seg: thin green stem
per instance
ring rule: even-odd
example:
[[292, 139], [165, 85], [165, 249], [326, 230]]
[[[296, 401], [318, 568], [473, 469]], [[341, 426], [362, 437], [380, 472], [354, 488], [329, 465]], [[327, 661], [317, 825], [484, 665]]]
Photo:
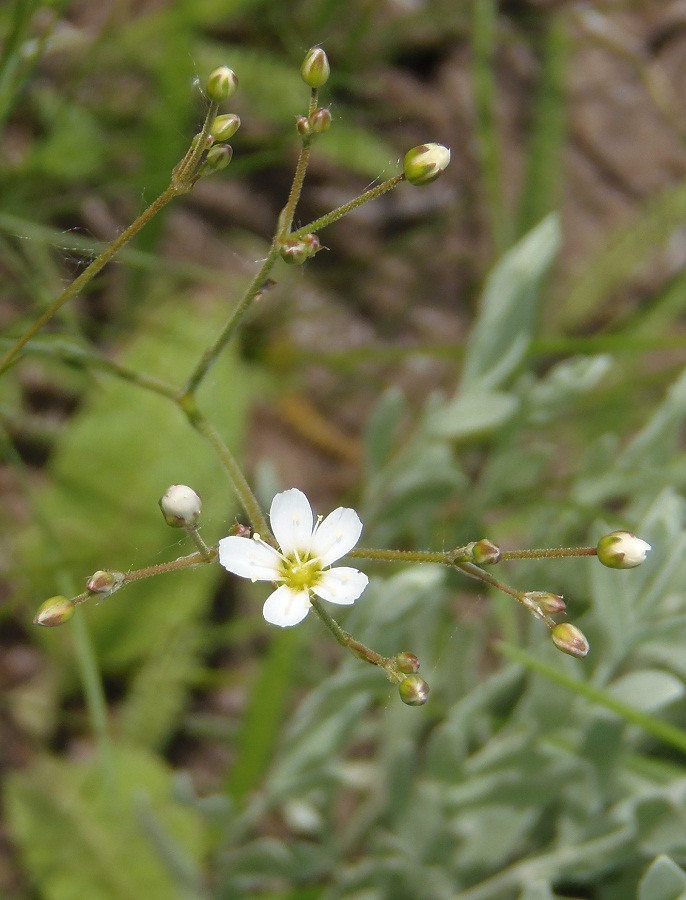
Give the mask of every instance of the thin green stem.
[[216, 552], [210, 548], [208, 546], [202, 538], [197, 525], [190, 525], [186, 528], [186, 532], [198, 549], [204, 560], [208, 562], [212, 561], [216, 556]]
[[405, 179], [405, 175], [401, 173], [373, 188], [338, 208], [291, 233], [290, 238], [297, 239], [311, 233], [317, 232], [340, 219], [362, 205], [381, 196], [394, 188]]
[[592, 556], [597, 556], [597, 548], [593, 547], [586, 547], [582, 548], [561, 548], [539, 549], [508, 551], [502, 551], [499, 561], [519, 559], [537, 559]]
[[649, 734], [681, 752], [686, 754], [686, 731], [654, 717], [617, 699], [606, 691], [571, 676], [564, 671], [541, 660], [516, 647], [503, 643], [499, 643], [495, 646], [506, 658], [519, 663], [568, 689], [572, 693], [585, 698], [615, 713], [629, 723], [640, 727]]
[[555, 627], [556, 623], [553, 618], [531, 604], [526, 598], [527, 592], [522, 592], [495, 578], [475, 564], [467, 562], [455, 562], [454, 566], [464, 573], [467, 576], [480, 581], [512, 597], [525, 607], [529, 612], [533, 612], [536, 617], [542, 620], [551, 629]]
[[192, 398], [209, 371], [211, 367], [234, 334], [237, 328], [254, 301], [264, 291], [269, 275], [279, 256], [275, 241], [270, 248], [269, 252], [262, 265], [220, 333], [210, 346], [206, 349], [198, 363], [189, 376], [182, 392], [185, 397]]
[[113, 241], [103, 251], [43, 312], [14, 344], [10, 350], [0, 361], [0, 375], [8, 368], [21, 350], [68, 301], [80, 293], [83, 289], [130, 240], [175, 197], [189, 192], [195, 183], [198, 165], [205, 149], [212, 122], [218, 109], [218, 104], [212, 103], [209, 108], [200, 134], [195, 138], [188, 152], [173, 172], [170, 185]]
[[390, 660], [374, 651], [370, 648], [355, 639], [339, 625], [337, 621], [328, 613], [320, 599], [313, 595], [311, 602], [312, 608], [340, 645], [351, 651], [357, 657], [371, 664], [384, 669], [390, 676], [389, 667]]
[[400, 562], [408, 562], [452, 564], [450, 557], [450, 552], [412, 551], [385, 549], [359, 548], [350, 551], [346, 556], [372, 560]]
[[228, 475], [236, 494], [243, 509], [248, 517], [254, 532], [258, 533], [268, 543], [271, 539], [271, 532], [261, 508], [240, 467], [224, 442], [214, 427], [199, 411], [190, 398], [186, 396], [180, 404], [190, 423], [209, 443], [214, 450]]
[[66, 303], [78, 294], [89, 283], [126, 243], [132, 239], [151, 219], [175, 197], [179, 191], [170, 185], [146, 210], [87, 267], [41, 314], [15, 343], [8, 353], [0, 361], [0, 374], [4, 373], [24, 346], [28, 343]]

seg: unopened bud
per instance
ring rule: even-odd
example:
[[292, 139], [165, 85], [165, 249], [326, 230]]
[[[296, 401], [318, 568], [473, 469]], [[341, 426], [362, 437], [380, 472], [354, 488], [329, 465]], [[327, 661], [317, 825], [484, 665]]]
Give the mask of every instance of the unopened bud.
[[416, 186], [426, 185], [434, 181], [447, 167], [450, 161], [450, 150], [441, 144], [431, 143], [417, 146], [406, 153], [403, 163], [403, 172], [407, 181]]
[[280, 255], [285, 262], [290, 265], [302, 265], [311, 255], [307, 245], [303, 240], [291, 239], [283, 242], [279, 249]]
[[120, 572], [114, 572], [102, 570], [98, 570], [87, 580], [87, 589], [92, 593], [107, 594], [111, 594], [120, 587], [124, 580], [124, 574]]
[[525, 604], [536, 611], [549, 615], [555, 615], [561, 613], [567, 608], [562, 596], [550, 592], [534, 591], [523, 594], [522, 599]]
[[579, 658], [583, 658], [588, 654], [590, 647], [586, 638], [582, 632], [575, 626], [570, 623], [562, 623], [557, 625], [553, 628], [551, 633], [552, 639], [557, 648], [569, 655]]
[[473, 562], [479, 565], [495, 564], [501, 559], [501, 549], [496, 545], [487, 539], [483, 539], [474, 543], [471, 547], [471, 553]]
[[420, 667], [420, 663], [418, 658], [415, 654], [408, 652], [400, 652], [394, 658], [397, 669], [401, 672], [408, 675], [416, 673]]
[[424, 705], [427, 701], [430, 689], [426, 681], [417, 674], [409, 674], [399, 685], [399, 692], [402, 702], [408, 705], [417, 706]]
[[61, 625], [67, 622], [74, 615], [75, 607], [74, 601], [63, 596], [55, 596], [45, 601], [39, 608], [33, 620], [33, 624], [49, 627], [53, 627]]
[[320, 47], [313, 47], [307, 53], [301, 67], [301, 75], [306, 84], [311, 88], [315, 89], [324, 85], [329, 78], [330, 70], [328, 59], [324, 50]]
[[627, 531], [616, 531], [602, 537], [597, 545], [597, 555], [600, 562], [604, 565], [611, 568], [625, 569], [636, 567], [644, 562], [648, 552], [652, 549], [651, 545]]
[[318, 108], [310, 115], [308, 120], [311, 131], [314, 134], [319, 134], [328, 131], [331, 125], [332, 119], [330, 111], [325, 108]]
[[238, 87], [238, 79], [235, 72], [230, 68], [226, 66], [221, 66], [214, 70], [210, 75], [206, 83], [206, 93], [209, 99], [215, 102], [220, 103], [231, 97], [236, 91]]
[[201, 498], [193, 489], [185, 485], [175, 484], [170, 487], [159, 501], [160, 507], [166, 522], [172, 527], [188, 527], [196, 524], [200, 518], [201, 508]]
[[240, 118], [235, 114], [232, 113], [218, 116], [213, 121], [210, 129], [210, 133], [216, 142], [224, 142], [230, 140], [240, 127]]
[[233, 150], [231, 146], [227, 144], [218, 144], [209, 150], [204, 162], [204, 168], [206, 173], [220, 171], [228, 166], [231, 161], [233, 154]]
[[302, 241], [306, 248], [308, 257], [314, 257], [322, 248], [318, 236], [314, 233], [309, 233], [303, 236]]
[[296, 119], [296, 128], [298, 132], [302, 137], [306, 137], [311, 134], [311, 130], [310, 123], [307, 117], [303, 116], [298, 116]]
[[252, 531], [250, 527], [235, 521], [229, 532], [230, 536], [238, 536], [248, 538], [250, 538], [252, 534]]

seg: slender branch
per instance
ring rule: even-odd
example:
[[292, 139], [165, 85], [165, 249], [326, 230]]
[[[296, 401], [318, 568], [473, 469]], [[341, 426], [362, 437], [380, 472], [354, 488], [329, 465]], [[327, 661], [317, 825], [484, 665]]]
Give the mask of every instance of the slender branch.
[[386, 549], [358, 548], [348, 552], [345, 556], [372, 560], [447, 564], [452, 565], [452, 561], [450, 557], [450, 553], [425, 551], [409, 551]]
[[29, 327], [0, 362], [0, 375], [6, 371], [21, 350], [69, 300], [76, 296], [137, 233], [175, 197], [189, 192], [195, 183], [198, 164], [206, 148], [207, 138], [218, 107], [218, 103], [212, 103], [207, 111], [201, 132], [194, 140], [189, 150], [174, 171], [169, 186], [113, 241], [106, 248], [44, 311]]
[[381, 196], [394, 188], [405, 179], [405, 175], [401, 173], [373, 188], [338, 208], [291, 233], [289, 237], [296, 239], [318, 231], [340, 219], [365, 203]]
[[584, 547], [582, 548], [561, 548], [539, 549], [508, 551], [502, 551], [499, 561], [505, 560], [524, 559], [534, 559], [555, 558], [574, 557], [597, 556], [597, 547]]
[[264, 291], [269, 275], [277, 260], [279, 255], [274, 241], [260, 269], [252, 281], [222, 330], [215, 340], [205, 351], [194, 369], [189, 376], [183, 390], [183, 395], [191, 398], [206, 376], [219, 355], [229, 341], [252, 304], [260, 295]]
[[210, 443], [227, 473], [241, 505], [249, 519], [253, 530], [261, 535], [265, 541], [270, 542], [271, 538], [271, 532], [261, 508], [240, 467], [228, 448], [212, 424], [200, 413], [191, 397], [185, 395], [179, 402], [180, 407], [187, 417], [191, 425]]

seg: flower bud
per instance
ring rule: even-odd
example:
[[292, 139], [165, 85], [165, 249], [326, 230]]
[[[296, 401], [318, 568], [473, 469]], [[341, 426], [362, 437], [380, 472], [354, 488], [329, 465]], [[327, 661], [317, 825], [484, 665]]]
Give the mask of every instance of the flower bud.
[[231, 161], [233, 154], [233, 150], [231, 146], [227, 144], [218, 144], [209, 150], [204, 162], [204, 168], [206, 173], [220, 171], [228, 166]]
[[320, 134], [328, 131], [331, 125], [332, 119], [330, 111], [325, 108], [318, 108], [309, 116], [308, 121], [312, 134]]
[[420, 663], [418, 657], [414, 654], [406, 651], [397, 654], [394, 658], [394, 661], [398, 670], [406, 675], [414, 674], [420, 669]]
[[310, 135], [311, 131], [310, 123], [307, 117], [303, 116], [297, 116], [296, 119], [296, 128], [301, 137], [306, 137]]
[[124, 574], [120, 572], [114, 572], [102, 570], [98, 570], [87, 580], [87, 590], [92, 593], [96, 593], [108, 595], [112, 593], [120, 587], [124, 579]]
[[285, 262], [290, 265], [301, 265], [312, 255], [306, 243], [302, 240], [295, 239], [291, 239], [283, 242], [279, 249], [280, 255]]
[[306, 84], [311, 88], [315, 89], [324, 85], [329, 78], [330, 70], [328, 59], [324, 50], [320, 47], [313, 47], [307, 53], [301, 67], [301, 75]]
[[248, 538], [252, 537], [252, 531], [250, 527], [236, 521], [235, 521], [233, 525], [229, 531], [229, 535], [234, 536], [238, 536]]
[[495, 564], [501, 559], [501, 549], [488, 539], [483, 539], [474, 543], [471, 547], [472, 561], [478, 565]]
[[418, 675], [414, 674], [409, 674], [399, 685], [399, 692], [402, 702], [408, 705], [417, 706], [424, 705], [427, 701], [430, 689], [426, 681]]
[[33, 620], [33, 624], [49, 627], [59, 626], [67, 622], [74, 615], [75, 607], [74, 601], [63, 596], [55, 596], [45, 601], [39, 608]]
[[450, 161], [450, 150], [441, 144], [431, 143], [421, 145], [413, 148], [406, 153], [403, 163], [403, 172], [407, 181], [416, 186], [426, 185], [434, 181], [447, 167]]
[[173, 527], [188, 527], [196, 524], [200, 518], [201, 508], [201, 498], [193, 489], [185, 485], [175, 484], [170, 487], [159, 501], [160, 508], [167, 524]]
[[562, 596], [550, 592], [532, 591], [524, 594], [522, 597], [523, 602], [535, 611], [539, 611], [544, 614], [551, 615], [559, 614], [567, 608]]
[[647, 553], [652, 549], [651, 545], [627, 531], [616, 531], [602, 537], [597, 545], [597, 555], [600, 562], [604, 565], [611, 568], [625, 569], [636, 567], [645, 561]]
[[214, 70], [210, 75], [206, 83], [206, 94], [211, 101], [218, 103], [222, 102], [231, 97], [236, 91], [238, 87], [238, 79], [234, 71], [230, 68], [226, 66], [221, 66]]
[[235, 114], [231, 113], [215, 117], [210, 128], [210, 132], [213, 138], [217, 142], [226, 142], [236, 133], [240, 126], [240, 118]]
[[314, 257], [322, 248], [318, 236], [314, 233], [308, 233], [302, 237], [302, 242], [306, 248], [308, 257]]
[[569, 655], [579, 658], [585, 657], [588, 653], [590, 648], [587, 640], [583, 633], [576, 627], [569, 623], [562, 623], [557, 625], [553, 628], [551, 633], [552, 639], [557, 648]]

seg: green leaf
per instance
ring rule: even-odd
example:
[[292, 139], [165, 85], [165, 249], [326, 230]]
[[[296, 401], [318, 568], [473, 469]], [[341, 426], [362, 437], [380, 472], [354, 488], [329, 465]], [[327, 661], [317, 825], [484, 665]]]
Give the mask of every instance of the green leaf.
[[482, 389], [492, 390], [505, 384], [523, 360], [533, 335], [540, 286], [556, 255], [561, 239], [559, 220], [555, 214], [550, 214], [501, 257], [487, 279], [479, 313], [467, 347], [460, 389], [461, 394], [478, 385]]
[[515, 395], [499, 391], [480, 390], [476, 388], [457, 395], [441, 409], [434, 410], [428, 421], [428, 428], [435, 436], [455, 440], [462, 440], [486, 434], [500, 427], [515, 414], [519, 406], [519, 400]]
[[192, 870], [200, 861], [206, 844], [197, 815], [173, 801], [173, 775], [160, 761], [145, 753], [120, 746], [113, 757], [115, 781], [110, 792], [103, 784], [97, 763], [80, 764], [43, 758], [26, 771], [11, 776], [8, 781], [6, 798], [9, 827], [32, 877], [40, 886], [43, 900], [73, 900], [76, 896], [95, 900], [120, 900], [125, 897], [144, 897], [148, 900], [167, 900], [178, 895], [177, 884], [160, 859], [140, 820], [141, 803], [163, 823], [165, 831], [180, 847]]
[[638, 900], [686, 900], [686, 874], [669, 856], [660, 855], [653, 862], [639, 883]]

